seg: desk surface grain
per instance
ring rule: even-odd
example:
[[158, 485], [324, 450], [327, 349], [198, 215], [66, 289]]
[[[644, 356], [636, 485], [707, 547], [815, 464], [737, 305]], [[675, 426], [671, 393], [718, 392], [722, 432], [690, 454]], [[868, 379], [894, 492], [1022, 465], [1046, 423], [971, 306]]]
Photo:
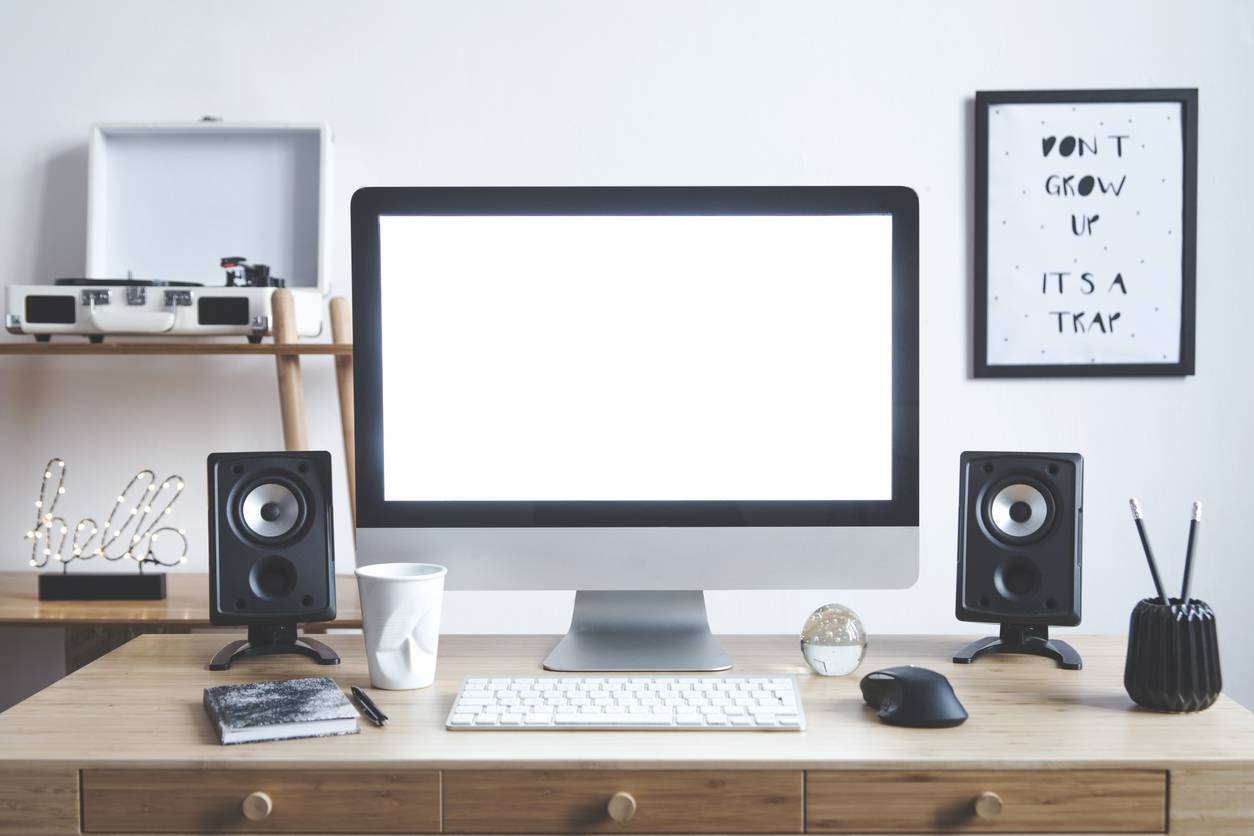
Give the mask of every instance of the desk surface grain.
[[[0, 626], [196, 627], [208, 627], [208, 574], [175, 571], [167, 572], [167, 598], [156, 601], [41, 601], [38, 597], [37, 584], [38, 572], [0, 572]], [[361, 617], [355, 577], [340, 574], [337, 578], [337, 620], [326, 625], [332, 627], [361, 627]]]
[[[543, 731], [447, 732], [443, 724], [461, 679], [470, 675], [544, 675], [539, 662], [557, 639], [550, 636], [444, 636], [441, 641], [437, 684], [417, 691], [371, 691], [392, 722], [382, 729], [363, 721], [358, 735], [229, 746], [219, 745], [202, 706], [202, 690], [209, 685], [328, 674], [344, 688], [369, 685], [360, 635], [339, 633], [325, 638], [344, 658], [340, 667], [319, 667], [297, 657], [274, 656], [244, 661], [228, 672], [208, 672], [206, 662], [222, 643], [222, 636], [145, 634], [0, 715], [0, 768], [47, 765], [211, 768], [284, 767], [388, 768], [559, 767], [616, 768], [947, 768], [1190, 767], [1254, 766], [1254, 715], [1225, 696], [1205, 712], [1183, 715], [1160, 714], [1135, 708], [1122, 689], [1123, 638], [1069, 636], [1085, 658], [1084, 671], [1063, 671], [1040, 657], [998, 656], [967, 666], [952, 665], [948, 656], [966, 640], [961, 637], [875, 636], [860, 671], [849, 677], [823, 678], [807, 673], [793, 636], [723, 638], [737, 665], [728, 675], [798, 675], [808, 724], [806, 732]], [[858, 679], [869, 671], [895, 664], [922, 664], [947, 674], [971, 716], [965, 725], [948, 731], [885, 727], [861, 701]]]

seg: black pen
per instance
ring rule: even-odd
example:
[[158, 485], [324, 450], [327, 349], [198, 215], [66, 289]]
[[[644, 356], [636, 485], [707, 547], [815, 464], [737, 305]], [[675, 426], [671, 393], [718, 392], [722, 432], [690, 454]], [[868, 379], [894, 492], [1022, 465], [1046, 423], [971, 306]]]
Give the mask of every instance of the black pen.
[[388, 719], [387, 715], [383, 713], [364, 691], [356, 686], [350, 686], [351, 692], [356, 702], [369, 719], [378, 726], [383, 726]]
[[1155, 588], [1163, 605], [1170, 607], [1171, 603], [1160, 578], [1157, 565], [1152, 552], [1143, 520], [1143, 510], [1135, 496], [1129, 502], [1136, 528], [1140, 538]]
[[1188, 606], [1191, 575], [1201, 517], [1202, 505], [1200, 501], [1194, 501], [1193, 506], [1193, 511], [1188, 535], [1186, 551], [1186, 558], [1180, 599], [1183, 606]]

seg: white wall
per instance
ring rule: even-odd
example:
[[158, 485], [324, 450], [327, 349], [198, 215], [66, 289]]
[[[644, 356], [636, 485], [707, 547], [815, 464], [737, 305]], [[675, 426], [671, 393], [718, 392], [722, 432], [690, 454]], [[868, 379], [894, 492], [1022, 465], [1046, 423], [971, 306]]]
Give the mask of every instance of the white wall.
[[[1245, 557], [1253, 404], [1248, 379], [1254, 344], [1248, 242], [1254, 223], [1252, 133], [1254, 129], [1254, 6], [1238, 2], [708, 2], [397, 3], [283, 2], [6, 2], [0, 5], [0, 98], [6, 113], [0, 136], [0, 281], [29, 283], [78, 273], [84, 261], [85, 136], [92, 120], [194, 119], [205, 113], [252, 120], [327, 120], [336, 132], [334, 287], [349, 292], [348, 205], [353, 189], [366, 184], [906, 184], [919, 192], [922, 215], [922, 564], [918, 585], [906, 592], [725, 593], [710, 596], [715, 629], [728, 632], [794, 631], [812, 607], [833, 598], [859, 609], [872, 632], [974, 631], [952, 620], [957, 455], [967, 448], [1079, 450], [1087, 458], [1084, 631], [1123, 632], [1131, 606], [1150, 586], [1125, 505], [1133, 492], [1143, 499], [1167, 574], [1177, 576], [1190, 500], [1205, 499], [1207, 518], [1195, 588], [1219, 613], [1230, 691], [1254, 704], [1254, 666], [1237, 643], [1254, 624], [1243, 598], [1254, 585], [1254, 562]], [[1197, 377], [1183, 380], [979, 381], [969, 379], [972, 181], [972, 94], [979, 89], [1192, 86], [1201, 88]], [[182, 473], [191, 483], [181, 514], [196, 543], [204, 541], [202, 465], [206, 451], [280, 446], [272, 364], [261, 359], [0, 359], [0, 543], [0, 569], [25, 567], [23, 541], [41, 465], [52, 454], [71, 462], [70, 498], [98, 505], [114, 494], [119, 478], [141, 464]], [[449, 601], [446, 630], [563, 630], [569, 594], [462, 594]], [[313, 444], [340, 455], [330, 364], [315, 358], [305, 362]], [[340, 527], [341, 567], [352, 540]], [[190, 568], [205, 570], [199, 549]]]

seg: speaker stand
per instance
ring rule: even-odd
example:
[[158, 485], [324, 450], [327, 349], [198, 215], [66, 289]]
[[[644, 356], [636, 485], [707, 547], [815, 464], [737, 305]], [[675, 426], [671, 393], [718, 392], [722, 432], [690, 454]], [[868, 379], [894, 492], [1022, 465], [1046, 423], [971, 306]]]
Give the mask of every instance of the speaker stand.
[[234, 662], [250, 657], [286, 653], [303, 654], [323, 665], [339, 664], [341, 660], [332, 648], [321, 642], [306, 636], [297, 637], [297, 624], [278, 625], [250, 625], [248, 629], [248, 639], [232, 641], [215, 654], [209, 664], [209, 670], [225, 670], [230, 668]]
[[986, 637], [970, 643], [953, 656], [953, 663], [969, 664], [982, 655], [997, 653], [1010, 653], [1042, 656], [1055, 660], [1060, 668], [1071, 670], [1082, 669], [1082, 659], [1078, 652], [1066, 642], [1049, 638], [1048, 626], [1042, 626], [1007, 623], [1001, 625], [999, 637]]

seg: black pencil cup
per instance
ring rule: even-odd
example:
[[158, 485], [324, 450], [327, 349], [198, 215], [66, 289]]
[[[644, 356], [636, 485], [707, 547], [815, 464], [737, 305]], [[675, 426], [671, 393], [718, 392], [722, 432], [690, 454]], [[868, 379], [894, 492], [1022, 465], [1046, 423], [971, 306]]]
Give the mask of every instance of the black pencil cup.
[[1162, 605], [1157, 598], [1140, 600], [1131, 615], [1124, 680], [1125, 688], [1134, 702], [1149, 709], [1172, 712], [1191, 712], [1207, 708], [1216, 700], [1222, 689], [1222, 683], [1215, 617], [1210, 607], [1200, 600], [1192, 599], [1182, 605], [1178, 599], [1171, 599], [1171, 605]]

